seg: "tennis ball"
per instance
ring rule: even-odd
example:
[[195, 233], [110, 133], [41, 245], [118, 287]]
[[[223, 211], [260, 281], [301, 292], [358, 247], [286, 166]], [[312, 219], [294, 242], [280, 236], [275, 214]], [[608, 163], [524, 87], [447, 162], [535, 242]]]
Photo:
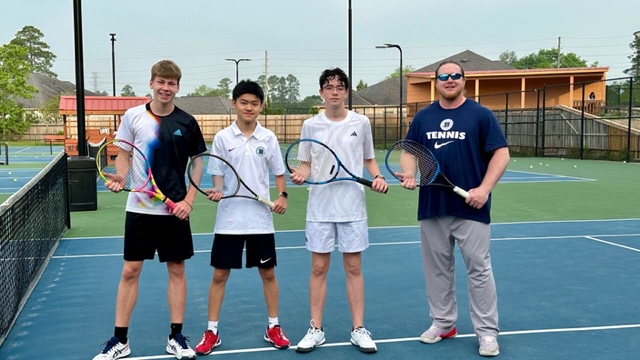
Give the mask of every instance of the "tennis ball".
[[577, 168], [577, 165], [575, 165], [572, 167]]
[[530, 168], [533, 168], [533, 165], [530, 165]]
[[546, 164], [547, 168], [549, 165], [550, 164]]
[[8, 175], [11, 175], [13, 173], [10, 171], [9, 170]]
[[310, 191], [310, 189], [311, 188], [307, 187], [307, 191]]
[[12, 180], [15, 182], [17, 182], [17, 179], [15, 178]]
[[515, 159], [512, 161], [517, 162], [517, 160]]
[[543, 164], [544, 163], [540, 163], [538, 164], [542, 166]]
[[562, 158], [560, 159], [563, 161], [566, 159]]

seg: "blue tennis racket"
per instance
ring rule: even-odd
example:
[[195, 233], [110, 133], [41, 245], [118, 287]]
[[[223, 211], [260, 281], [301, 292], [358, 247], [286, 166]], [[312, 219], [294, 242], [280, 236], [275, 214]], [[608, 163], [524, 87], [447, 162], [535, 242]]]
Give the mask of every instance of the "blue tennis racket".
[[[421, 144], [410, 140], [400, 140], [393, 144], [388, 151], [385, 159], [385, 163], [387, 168], [391, 174], [400, 181], [402, 181], [400, 174], [412, 176], [416, 179], [417, 186], [430, 186], [430, 185], [447, 187], [465, 199], [469, 197], [469, 193], [465, 190], [453, 184], [445, 175], [441, 170], [440, 165], [433, 154], [428, 148]], [[444, 182], [435, 182], [440, 177]]]
[[325, 144], [315, 139], [303, 138], [291, 144], [286, 151], [285, 160], [288, 171], [292, 174], [295, 173], [302, 175], [305, 179], [305, 183], [317, 185], [327, 184], [338, 181], [354, 181], [371, 188], [373, 181], [354, 175], [351, 171], [344, 166], [339, 158], [334, 151]]

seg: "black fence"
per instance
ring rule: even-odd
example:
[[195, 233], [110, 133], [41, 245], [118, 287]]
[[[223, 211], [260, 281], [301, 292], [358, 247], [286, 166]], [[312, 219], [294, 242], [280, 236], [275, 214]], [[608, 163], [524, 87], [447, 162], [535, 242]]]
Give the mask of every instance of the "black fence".
[[[630, 77], [580, 83], [554, 85], [528, 91], [482, 95], [473, 99], [491, 109], [498, 119], [507, 138], [512, 156], [540, 156], [611, 160], [636, 162], [640, 162], [640, 82]], [[411, 116], [431, 103], [429, 102], [407, 104], [407, 113]], [[397, 135], [397, 129], [388, 129], [389, 138]]]

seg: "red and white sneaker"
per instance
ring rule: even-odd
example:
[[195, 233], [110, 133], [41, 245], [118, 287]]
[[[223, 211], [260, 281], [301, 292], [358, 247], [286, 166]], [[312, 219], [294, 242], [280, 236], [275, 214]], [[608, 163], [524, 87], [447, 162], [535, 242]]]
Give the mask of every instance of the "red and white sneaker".
[[290, 342], [282, 330], [281, 325], [276, 325], [271, 328], [267, 328], [264, 338], [264, 340], [272, 344], [276, 348], [281, 349], [285, 349], [290, 346]]
[[195, 351], [197, 355], [206, 355], [210, 354], [213, 349], [221, 344], [221, 340], [218, 334], [214, 334], [212, 330], [206, 330], [203, 336], [197, 345]]

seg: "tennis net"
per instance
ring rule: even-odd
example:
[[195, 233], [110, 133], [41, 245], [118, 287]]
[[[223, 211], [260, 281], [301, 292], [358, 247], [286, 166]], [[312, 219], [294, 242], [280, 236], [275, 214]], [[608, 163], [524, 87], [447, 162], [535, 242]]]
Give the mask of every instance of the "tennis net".
[[67, 157], [62, 151], [49, 164], [24, 186], [0, 205], [0, 272], [2, 279], [0, 286], [0, 346], [2, 344], [54, 251], [60, 239], [70, 224], [68, 188]]

